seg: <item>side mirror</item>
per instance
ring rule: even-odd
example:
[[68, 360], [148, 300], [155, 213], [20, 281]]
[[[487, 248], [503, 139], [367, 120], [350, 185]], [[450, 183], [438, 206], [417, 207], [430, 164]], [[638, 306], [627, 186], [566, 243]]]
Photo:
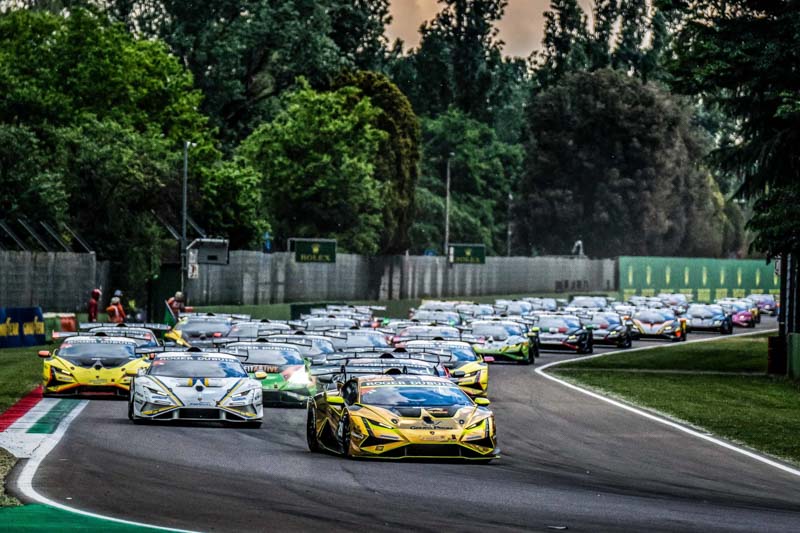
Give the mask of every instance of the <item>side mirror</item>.
[[467, 374], [462, 370], [455, 370], [451, 372], [451, 376], [456, 378], [460, 378], [465, 376]]
[[42, 351], [38, 351], [38, 356], [41, 358], [49, 358], [51, 354], [49, 353], [51, 352], [44, 350], [40, 350]]
[[327, 396], [327, 401], [329, 405], [344, 405], [344, 398], [340, 396], [336, 395], [331, 395]]
[[139, 375], [139, 369], [137, 368], [130, 368], [126, 370], [125, 375], [128, 377], [134, 377]]
[[479, 397], [478, 398], [474, 398], [474, 403], [479, 406], [486, 406], [490, 405], [491, 401], [487, 398]]
[[491, 356], [484, 356], [483, 359], [483, 361], [487, 363], [494, 362], [495, 360], [495, 358]]
[[268, 375], [266, 372], [262, 371], [258, 371], [254, 373], [254, 375], [255, 379], [260, 380], [266, 379]]

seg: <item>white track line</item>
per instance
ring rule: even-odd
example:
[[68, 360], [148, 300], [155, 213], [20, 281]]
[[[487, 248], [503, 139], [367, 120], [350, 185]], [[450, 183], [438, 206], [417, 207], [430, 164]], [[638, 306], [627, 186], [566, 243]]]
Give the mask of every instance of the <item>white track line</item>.
[[[549, 363], [541, 367], [536, 368], [535, 372], [548, 379], [581, 393], [600, 400], [653, 421], [673, 428], [697, 438], [701, 439], [768, 465], [795, 476], [800, 477], [800, 470], [791, 467], [761, 455], [706, 434], [701, 433], [690, 428], [665, 418], [661, 417], [578, 386], [553, 376], [543, 371], [549, 368], [570, 362], [592, 359], [618, 353], [630, 353], [664, 347], [678, 347], [687, 345], [682, 343], [677, 343], [661, 346], [657, 345], [625, 350], [621, 350]], [[778, 330], [763, 330], [759, 331], [725, 336], [721, 338], [728, 338], [774, 332]], [[720, 340], [720, 336], [694, 341], [687, 341], [687, 343], [696, 343]]]
[[37, 492], [33, 487], [33, 479], [41, 463], [56, 446], [67, 431], [70, 424], [82, 411], [89, 402], [82, 402], [68, 416], [63, 419], [52, 436], [39, 446], [25, 464], [17, 480], [17, 487], [23, 495], [32, 500], [55, 508], [89, 517], [133, 526], [144, 527], [159, 530], [183, 533], [195, 533], [191, 531], [171, 528], [140, 522], [121, 519], [94, 513], [71, 507], [50, 499]]

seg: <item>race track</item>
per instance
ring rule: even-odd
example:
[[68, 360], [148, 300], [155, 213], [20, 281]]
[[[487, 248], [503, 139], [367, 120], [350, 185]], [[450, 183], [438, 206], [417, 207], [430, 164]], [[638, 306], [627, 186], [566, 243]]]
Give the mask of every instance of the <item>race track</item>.
[[[126, 402], [93, 401], [70, 426], [68, 433], [42, 464], [33, 480], [36, 491], [56, 501], [104, 515], [178, 528], [209, 531], [375, 530], [410, 529], [422, 531], [549, 530], [566, 527], [571, 531], [715, 531], [786, 531], [800, 528], [800, 478], [579, 393], [537, 375], [532, 367], [494, 364], [491, 368], [490, 392], [503, 458], [489, 465], [358, 461], [308, 453], [305, 442], [305, 409], [266, 409], [263, 429], [189, 426], [135, 426], [126, 419]], [[544, 353], [536, 365], [573, 356]], [[774, 319], [766, 318], [761, 328], [775, 327]], [[692, 341], [709, 336], [693, 333]]]

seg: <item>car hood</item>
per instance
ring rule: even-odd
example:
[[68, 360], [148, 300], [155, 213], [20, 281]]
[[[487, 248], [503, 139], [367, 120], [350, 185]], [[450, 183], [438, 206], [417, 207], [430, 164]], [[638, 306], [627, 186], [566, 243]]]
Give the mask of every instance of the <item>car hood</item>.
[[352, 414], [380, 422], [400, 430], [452, 430], [460, 428], [465, 428], [481, 420], [492, 417], [492, 411], [475, 405], [465, 406], [435, 407], [405, 407], [385, 408], [377, 406], [361, 405], [359, 410]]
[[216, 378], [194, 377], [161, 377], [148, 375], [136, 379], [138, 385], [147, 386], [156, 389], [165, 389], [184, 403], [188, 401], [192, 403], [198, 399], [205, 402], [217, 402], [222, 400], [232, 393], [244, 391], [256, 387], [260, 388], [260, 382], [247, 378]]

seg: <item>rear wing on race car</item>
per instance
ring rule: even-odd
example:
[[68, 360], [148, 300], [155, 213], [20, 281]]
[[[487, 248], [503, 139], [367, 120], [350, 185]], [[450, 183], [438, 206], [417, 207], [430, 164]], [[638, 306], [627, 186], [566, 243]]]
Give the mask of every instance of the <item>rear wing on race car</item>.
[[251, 315], [247, 314], [216, 313], [208, 312], [204, 313], [198, 312], [192, 312], [190, 313], [179, 313], [178, 317], [181, 318], [187, 317], [206, 318], [229, 318], [237, 320], [251, 320]]
[[155, 331], [169, 331], [172, 329], [169, 325], [158, 323], [148, 323], [132, 322], [112, 323], [90, 322], [83, 322], [79, 324], [79, 331], [87, 331], [91, 329], [103, 327], [104, 328], [118, 327], [122, 328], [124, 327], [148, 329]]

